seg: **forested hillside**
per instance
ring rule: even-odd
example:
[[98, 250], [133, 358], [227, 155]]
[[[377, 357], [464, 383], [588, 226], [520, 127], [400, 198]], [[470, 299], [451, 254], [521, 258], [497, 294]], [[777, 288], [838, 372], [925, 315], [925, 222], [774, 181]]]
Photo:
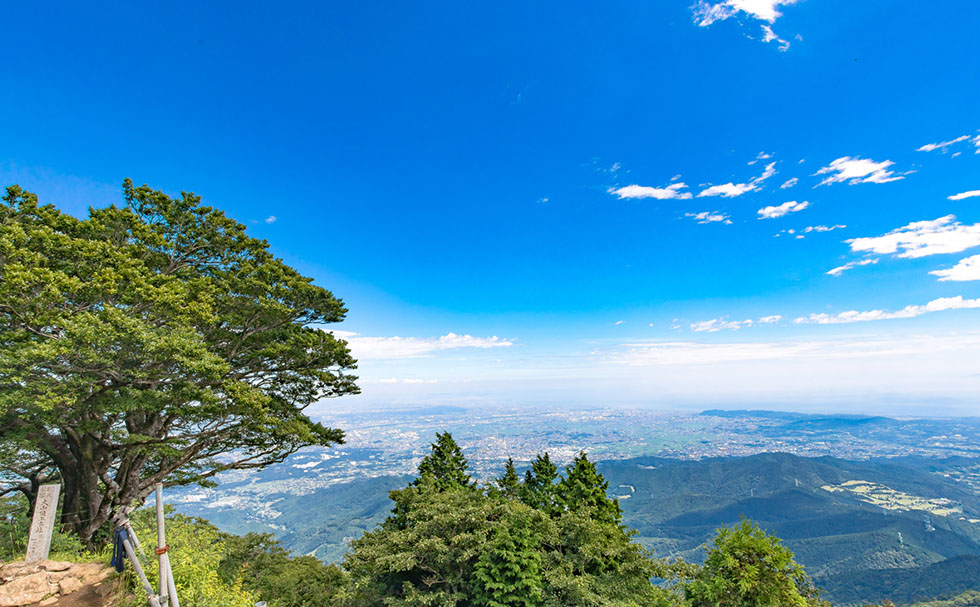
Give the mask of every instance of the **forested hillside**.
[[[744, 458], [712, 458], [695, 461], [649, 458], [599, 462], [597, 466], [609, 483], [608, 494], [619, 498], [624, 524], [638, 531], [635, 540], [662, 558], [680, 558], [697, 563], [705, 559], [705, 547], [720, 526], [736, 524], [743, 515], [782, 539], [834, 602], [855, 602], [890, 599], [905, 603], [950, 597], [980, 580], [980, 576], [959, 566], [961, 556], [980, 554], [980, 526], [968, 519], [980, 519], [980, 500], [970, 487], [933, 472], [935, 460], [913, 459], [853, 462], [831, 458], [804, 458], [783, 454], [765, 454]], [[386, 492], [407, 482], [403, 478], [389, 477], [338, 485], [302, 496], [274, 496], [283, 514], [275, 520], [289, 530], [279, 535], [286, 546], [300, 554], [313, 551], [322, 559], [339, 562], [347, 547], [345, 538], [358, 537], [385, 519], [392, 503]], [[222, 526], [239, 532], [264, 528], [233, 511], [194, 509], [204, 515], [219, 514]], [[863, 494], [838, 488], [856, 480], [874, 484], [877, 492]], [[946, 584], [935, 572], [956, 571], [965, 576], [963, 583]], [[902, 578], [900, 589], [890, 592], [895, 580]], [[860, 490], [873, 485], [852, 485]]]

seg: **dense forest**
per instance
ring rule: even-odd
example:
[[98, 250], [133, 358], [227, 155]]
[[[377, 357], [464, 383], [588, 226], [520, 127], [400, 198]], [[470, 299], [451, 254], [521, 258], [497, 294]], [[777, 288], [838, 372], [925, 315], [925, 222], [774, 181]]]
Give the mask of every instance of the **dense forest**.
[[[195, 607], [219, 603], [233, 607], [246, 607], [261, 599], [275, 607], [336, 607], [433, 605], [446, 607], [671, 606], [821, 606], [820, 593], [783, 543], [747, 520], [719, 530], [703, 565], [655, 558], [633, 539], [636, 533], [622, 524], [622, 511], [617, 501], [608, 497], [608, 483], [584, 453], [562, 470], [544, 453], [520, 476], [511, 460], [495, 481], [481, 486], [470, 477], [464, 455], [449, 433], [441, 433], [419, 466], [418, 475], [402, 488], [391, 491], [392, 512], [378, 528], [353, 541], [341, 565], [326, 564], [312, 556], [293, 556], [269, 535], [252, 533], [240, 536], [223, 533], [206, 520], [170, 513], [168, 527], [175, 575], [183, 606]], [[57, 535], [54, 551], [65, 558], [94, 558], [70, 532]], [[152, 536], [152, 513], [146, 509], [134, 513], [137, 534]], [[10, 513], [11, 553], [22, 550], [26, 520], [21, 514], [15, 542]], [[154, 563], [150, 563], [146, 573], [155, 581]]]

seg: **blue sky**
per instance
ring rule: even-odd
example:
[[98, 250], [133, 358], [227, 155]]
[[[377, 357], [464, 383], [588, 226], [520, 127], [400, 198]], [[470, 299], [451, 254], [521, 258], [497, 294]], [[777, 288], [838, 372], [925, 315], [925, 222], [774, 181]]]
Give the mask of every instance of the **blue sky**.
[[980, 57], [975, 41], [980, 5], [972, 0], [928, 3], [906, 1], [650, 0], [645, 2], [433, 3], [153, 3], [83, 5], [27, 4], [8, 7], [1, 68], [8, 89], [0, 101], [0, 182], [21, 184], [72, 213], [119, 200], [123, 177], [171, 192], [194, 190], [269, 241], [276, 253], [342, 297], [351, 310], [342, 330], [360, 359], [363, 394], [346, 405], [408, 403], [621, 405], [672, 408], [759, 406], [814, 410], [975, 414], [980, 385]]

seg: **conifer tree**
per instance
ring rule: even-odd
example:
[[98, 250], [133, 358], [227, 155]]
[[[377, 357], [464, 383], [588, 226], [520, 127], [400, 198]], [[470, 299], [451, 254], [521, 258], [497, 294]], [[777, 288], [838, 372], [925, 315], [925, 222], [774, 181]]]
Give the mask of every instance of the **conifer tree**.
[[536, 607], [542, 603], [544, 582], [541, 570], [541, 557], [537, 540], [528, 520], [516, 517], [496, 526], [489, 548], [481, 555], [474, 568], [473, 604], [479, 607]]
[[495, 480], [491, 492], [501, 495], [508, 498], [515, 498], [520, 494], [521, 488], [521, 482], [517, 472], [512, 458], [508, 458], [503, 475]]
[[429, 481], [440, 491], [444, 491], [469, 487], [471, 478], [467, 471], [468, 463], [460, 448], [449, 432], [436, 433], [436, 441], [431, 444], [431, 453], [423, 459], [419, 466], [419, 478], [412, 482], [413, 486], [420, 486], [425, 481]]
[[580, 453], [566, 469], [566, 476], [559, 482], [557, 490], [560, 504], [566, 509], [574, 511], [587, 509], [591, 511], [593, 519], [599, 522], [617, 524], [621, 521], [622, 511], [617, 500], [609, 498], [607, 494], [608, 483], [584, 453]]
[[558, 501], [555, 482], [558, 477], [558, 468], [551, 461], [549, 456], [546, 452], [544, 455], [538, 455], [536, 459], [532, 464], [531, 469], [526, 472], [524, 483], [522, 501], [528, 505], [550, 515], [554, 515], [561, 511], [561, 506]]

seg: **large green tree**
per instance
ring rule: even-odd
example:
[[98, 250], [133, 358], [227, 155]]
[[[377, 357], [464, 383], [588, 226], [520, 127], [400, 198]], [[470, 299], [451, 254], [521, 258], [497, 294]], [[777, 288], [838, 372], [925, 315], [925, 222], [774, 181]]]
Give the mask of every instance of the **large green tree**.
[[31, 473], [55, 470], [64, 485], [63, 522], [88, 543], [110, 519], [146, 498], [155, 483], [173, 484], [201, 482], [224, 470], [262, 467], [280, 461], [303, 446], [342, 443], [343, 433], [310, 420], [303, 409], [319, 399], [358, 391], [348, 371], [356, 366], [345, 343], [323, 328], [345, 318], [343, 302], [269, 253], [267, 242], [247, 236], [244, 226], [189, 192], [176, 197], [125, 181], [125, 205], [90, 209], [87, 219], [71, 217], [16, 186], [8, 188], [0, 206], [0, 443], [24, 455], [13, 460], [35, 464], [20, 476], [30, 483]]
[[[531, 482], [547, 480], [545, 493], [550, 497], [540, 509], [508, 496], [507, 486], [522, 494], [524, 485], [512, 486], [518, 475], [509, 461], [501, 485], [480, 490], [467, 481], [440, 485], [431, 471], [436, 454], [456, 453], [444, 437], [442, 448], [438, 440], [418, 479], [404, 489], [391, 492], [395, 512], [380, 526], [354, 541], [343, 565], [351, 575], [346, 606], [354, 607], [383, 605], [389, 607], [431, 606], [446, 607], [637, 607], [680, 606], [679, 594], [651, 583], [651, 578], [677, 578], [678, 568], [654, 558], [632, 540], [632, 534], [616, 523], [596, 516], [596, 505], [585, 500], [582, 508], [563, 510], [555, 507], [561, 503], [557, 469], [546, 456], [536, 460], [538, 474], [530, 475]], [[606, 486], [603, 477], [576, 473], [583, 495], [592, 495]], [[448, 476], [460, 479], [460, 464], [465, 475], [465, 459], [439, 457], [437, 468], [454, 471]], [[592, 490], [581, 486], [589, 477], [598, 484]]]
[[431, 451], [420, 463], [418, 468], [419, 476], [412, 484], [417, 485], [429, 480], [440, 490], [452, 490], [470, 486], [471, 478], [467, 471], [468, 463], [460, 448], [449, 432], [436, 433], [436, 441], [431, 444]]
[[738, 525], [719, 529], [714, 545], [709, 551], [703, 567], [685, 589], [687, 597], [692, 607], [801, 607], [827, 605], [817, 597], [819, 593], [801, 566], [795, 562], [793, 553], [775, 537], [768, 534], [744, 518]]
[[566, 474], [558, 484], [557, 490], [559, 498], [565, 509], [573, 511], [582, 510], [588, 510], [595, 519], [602, 522], [616, 524], [620, 523], [622, 516], [622, 511], [617, 500], [608, 498], [608, 482], [598, 471], [594, 463], [589, 461], [585, 453], [580, 453], [566, 469]]

